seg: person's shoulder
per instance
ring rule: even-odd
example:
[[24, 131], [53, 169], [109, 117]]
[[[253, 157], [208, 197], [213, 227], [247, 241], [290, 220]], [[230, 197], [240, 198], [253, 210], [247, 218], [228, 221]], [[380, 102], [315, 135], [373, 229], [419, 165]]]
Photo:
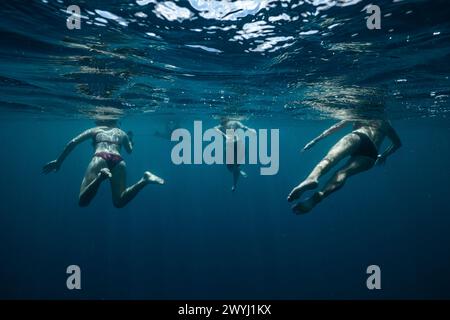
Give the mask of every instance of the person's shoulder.
[[127, 135], [127, 133], [123, 130], [119, 128], [115, 128], [119, 131], [117, 132], [120, 132], [120, 134], [125, 135]]
[[104, 129], [104, 127], [98, 126], [91, 128], [86, 130], [85, 132], [86, 132], [93, 135], [97, 134], [99, 132]]
[[395, 131], [390, 121], [386, 120], [387, 121], [383, 121], [382, 127], [384, 131], [388, 134], [393, 133], [391, 132], [395, 132]]
[[389, 120], [381, 119], [377, 121], [377, 125], [381, 128], [383, 129], [387, 129], [392, 128], [392, 126]]
[[229, 125], [234, 129], [244, 128], [245, 127], [240, 121], [236, 120], [232, 120]]
[[128, 138], [128, 134], [123, 130], [119, 128], [116, 128], [117, 131], [116, 132], [123, 138]]

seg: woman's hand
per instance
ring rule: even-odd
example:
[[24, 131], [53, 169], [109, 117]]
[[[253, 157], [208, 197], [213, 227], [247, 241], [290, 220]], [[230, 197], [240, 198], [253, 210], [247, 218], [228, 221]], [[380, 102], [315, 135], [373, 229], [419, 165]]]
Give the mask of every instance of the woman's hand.
[[307, 143], [304, 147], [301, 152], [303, 152], [311, 148], [315, 145], [317, 141], [315, 140], [310, 141], [308, 144]]
[[386, 157], [382, 155], [378, 155], [376, 162], [376, 165], [384, 165], [386, 162]]
[[54, 171], [54, 172], [58, 171], [60, 167], [60, 162], [59, 164], [58, 160], [54, 160], [44, 165], [44, 166], [42, 170], [43, 173], [46, 174], [47, 174]]

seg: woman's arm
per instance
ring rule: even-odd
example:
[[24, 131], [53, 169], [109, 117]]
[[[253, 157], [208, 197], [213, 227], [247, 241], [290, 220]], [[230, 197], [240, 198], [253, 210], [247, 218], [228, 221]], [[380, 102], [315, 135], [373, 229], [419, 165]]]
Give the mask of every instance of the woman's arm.
[[250, 128], [238, 121], [237, 120], [238, 127], [246, 131], [250, 131], [251, 132], [256, 133], [256, 130], [252, 128]]
[[73, 150], [77, 145], [94, 136], [96, 132], [96, 128], [92, 128], [85, 131], [67, 143], [64, 149], [57, 159], [50, 162], [46, 164], [43, 168], [43, 172], [47, 174], [53, 171], [58, 171], [60, 167], [66, 158]]
[[134, 135], [132, 131], [128, 131], [125, 135], [124, 140], [124, 147], [126, 151], [130, 154], [132, 153], [133, 147], [133, 143], [134, 145], [133, 139]]
[[218, 125], [213, 128], [226, 138], [228, 138], [226, 134], [222, 131], [222, 127], [219, 125]]
[[304, 151], [309, 149], [313, 146], [319, 141], [334, 133], [338, 131], [347, 125], [350, 121], [348, 120], [343, 120], [338, 123], [332, 126], [323, 132], [318, 136], [305, 145], [302, 151]]
[[387, 157], [391, 155], [397, 151], [402, 145], [400, 138], [394, 128], [390, 125], [389, 126], [387, 132], [387, 136], [391, 141], [392, 142], [390, 146], [386, 148], [386, 150], [381, 154], [378, 157], [377, 164], [382, 164], [386, 162]]

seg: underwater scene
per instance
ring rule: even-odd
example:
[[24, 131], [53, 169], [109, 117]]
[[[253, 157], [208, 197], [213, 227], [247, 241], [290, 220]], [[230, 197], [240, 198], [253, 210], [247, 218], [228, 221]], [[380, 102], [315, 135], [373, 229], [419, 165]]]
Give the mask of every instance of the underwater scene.
[[248, 299], [299, 300], [322, 299], [450, 299], [450, 142], [450, 5], [444, 0], [107, 0], [4, 0], [0, 5], [0, 135], [2, 139], [0, 193], [0, 299], [107, 299], [144, 300]]

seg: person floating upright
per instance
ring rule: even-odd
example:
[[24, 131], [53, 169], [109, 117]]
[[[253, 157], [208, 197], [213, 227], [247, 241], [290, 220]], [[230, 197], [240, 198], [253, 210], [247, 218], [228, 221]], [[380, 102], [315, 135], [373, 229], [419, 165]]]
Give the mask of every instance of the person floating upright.
[[242, 157], [245, 157], [245, 152], [243, 143], [236, 132], [239, 129], [245, 131], [253, 131], [256, 135], [256, 131], [246, 126], [239, 121], [235, 120], [232, 120], [227, 117], [221, 117], [220, 124], [215, 127], [216, 130], [224, 136], [226, 143], [226, 150], [232, 149], [235, 151], [233, 152], [234, 158], [232, 163], [227, 163], [227, 169], [232, 173], [233, 177], [233, 184], [231, 190], [233, 193], [236, 189], [238, 180], [240, 176], [247, 177], [246, 173], [240, 169], [240, 165], [242, 162]]

